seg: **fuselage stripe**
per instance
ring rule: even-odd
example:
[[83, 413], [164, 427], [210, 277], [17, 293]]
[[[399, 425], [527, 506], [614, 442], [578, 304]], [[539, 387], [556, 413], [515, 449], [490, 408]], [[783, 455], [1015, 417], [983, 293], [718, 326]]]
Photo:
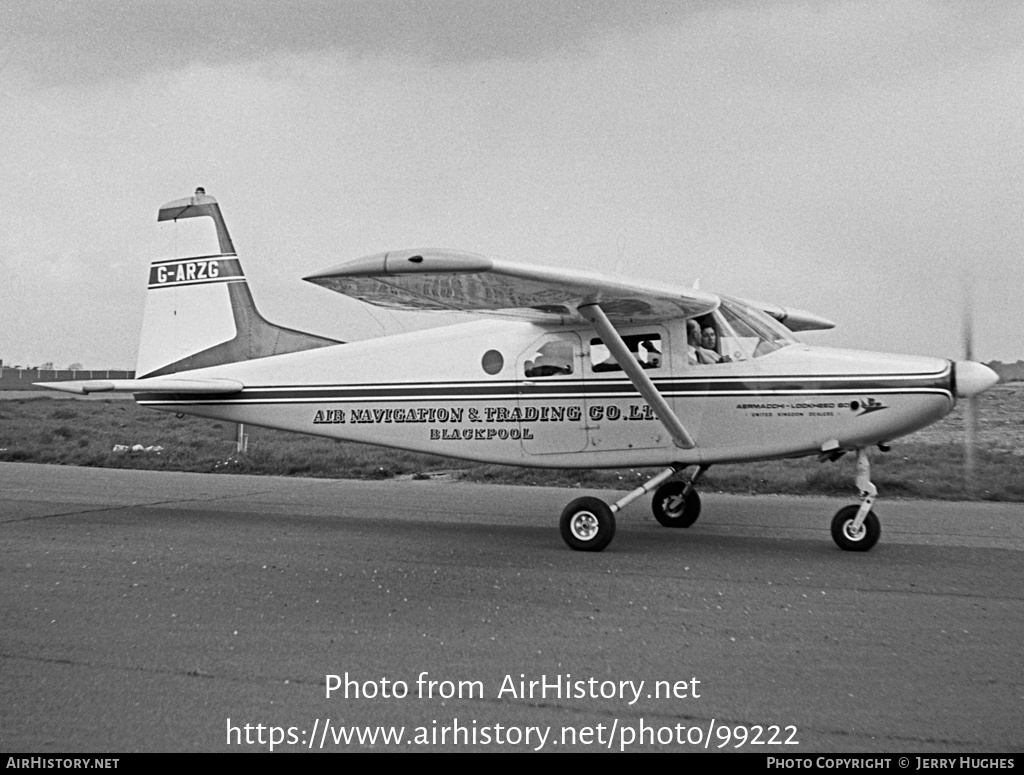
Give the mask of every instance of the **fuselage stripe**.
[[[247, 388], [235, 395], [171, 394], [138, 393], [136, 398], [140, 404], [235, 404], [342, 403], [376, 401], [395, 402], [412, 400], [429, 401], [511, 400], [634, 398], [640, 396], [631, 383], [600, 381], [522, 385], [513, 382], [491, 383], [445, 383], [400, 385], [292, 386]], [[759, 380], [666, 380], [655, 384], [665, 398], [719, 398], [778, 396], [892, 394], [935, 394], [953, 398], [949, 375], [947, 371], [944, 375], [919, 375], [878, 379], [861, 379], [813, 377], [796, 384], [791, 379]]]
[[[385, 384], [377, 383], [323, 383], [314, 385], [274, 384], [258, 386], [260, 390], [286, 390], [290, 391], [311, 390], [362, 389], [366, 390], [392, 388], [411, 389], [419, 388], [442, 389], [448, 388], [517, 389], [570, 387], [577, 388], [582, 385], [632, 390], [632, 385], [626, 378], [610, 379], [600, 379], [548, 380], [548, 379], [520, 381], [511, 380], [491, 381], [429, 381]], [[676, 384], [716, 385], [722, 383], [774, 383], [801, 384], [821, 382], [880, 381], [908, 381], [941, 380], [944, 385], [948, 383], [950, 372], [948, 368], [942, 371], [929, 373], [838, 375], [763, 375], [710, 377], [706, 376], [659, 378], [654, 378], [653, 382], [659, 389]]]

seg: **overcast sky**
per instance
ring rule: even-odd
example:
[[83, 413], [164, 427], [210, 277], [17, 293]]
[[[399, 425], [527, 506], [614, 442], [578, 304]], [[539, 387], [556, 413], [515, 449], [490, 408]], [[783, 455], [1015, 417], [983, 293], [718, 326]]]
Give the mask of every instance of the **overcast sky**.
[[507, 259], [616, 272], [804, 308], [837, 321], [837, 330], [803, 336], [809, 343], [951, 357], [962, 354], [961, 309], [973, 282], [976, 358], [1024, 359], [1024, 4], [1013, 2], [582, 2], [578, 1], [164, 2], [0, 0], [0, 356], [7, 365], [80, 362], [91, 368], [134, 368], [148, 262], [171, 255], [156, 208], [201, 186], [220, 201], [260, 310], [273, 321], [351, 340], [412, 325], [300, 281], [302, 276], [346, 260], [390, 249], [445, 246]]

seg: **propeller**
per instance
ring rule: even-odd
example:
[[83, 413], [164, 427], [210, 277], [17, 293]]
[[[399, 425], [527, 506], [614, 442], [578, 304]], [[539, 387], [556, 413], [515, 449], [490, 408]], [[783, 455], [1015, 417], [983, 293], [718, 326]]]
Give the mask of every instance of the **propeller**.
[[[964, 491], [969, 495], [973, 495], [976, 466], [976, 457], [975, 453], [977, 441], [978, 424], [977, 399], [974, 395], [967, 397], [964, 409], [963, 419], [964, 423]], [[965, 297], [962, 313], [962, 349], [965, 362], [973, 362], [973, 282], [968, 282], [965, 288]]]
[[964, 491], [969, 495], [973, 495], [976, 469], [976, 451], [979, 423], [978, 395], [996, 383], [999, 378], [995, 372], [983, 364], [974, 361], [973, 288], [973, 280], [968, 276], [964, 292], [964, 301], [962, 313], [962, 328], [964, 360], [956, 362], [953, 367], [957, 398], [967, 399], [964, 408]]

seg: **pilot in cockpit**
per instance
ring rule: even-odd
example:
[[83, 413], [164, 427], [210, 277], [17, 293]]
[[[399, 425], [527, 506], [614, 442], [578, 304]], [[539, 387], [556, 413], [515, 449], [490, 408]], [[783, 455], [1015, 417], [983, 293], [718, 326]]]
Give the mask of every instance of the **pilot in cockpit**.
[[705, 356], [708, 360], [708, 362], [717, 363], [722, 361], [722, 357], [718, 351], [718, 338], [717, 333], [714, 327], [710, 325], [705, 325], [701, 332], [701, 345]]

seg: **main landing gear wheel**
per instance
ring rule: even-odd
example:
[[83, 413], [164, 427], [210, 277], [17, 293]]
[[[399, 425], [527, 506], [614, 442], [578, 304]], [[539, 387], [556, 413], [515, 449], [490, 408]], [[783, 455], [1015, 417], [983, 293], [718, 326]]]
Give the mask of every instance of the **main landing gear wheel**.
[[689, 528], [698, 518], [701, 511], [701, 502], [698, 492], [691, 488], [689, 493], [685, 493], [687, 482], [673, 481], [664, 484], [656, 490], [652, 503], [652, 509], [655, 517], [660, 524], [666, 527], [677, 528]]
[[570, 548], [580, 551], [602, 551], [612, 540], [615, 533], [615, 517], [609, 506], [600, 499], [592, 497], [583, 497], [570, 502], [561, 514], [560, 527], [562, 538]]
[[880, 522], [873, 511], [869, 511], [859, 530], [854, 530], [853, 526], [859, 508], [856, 504], [840, 509], [833, 518], [831, 529], [833, 539], [840, 548], [847, 551], [868, 551], [875, 545], [881, 534]]

